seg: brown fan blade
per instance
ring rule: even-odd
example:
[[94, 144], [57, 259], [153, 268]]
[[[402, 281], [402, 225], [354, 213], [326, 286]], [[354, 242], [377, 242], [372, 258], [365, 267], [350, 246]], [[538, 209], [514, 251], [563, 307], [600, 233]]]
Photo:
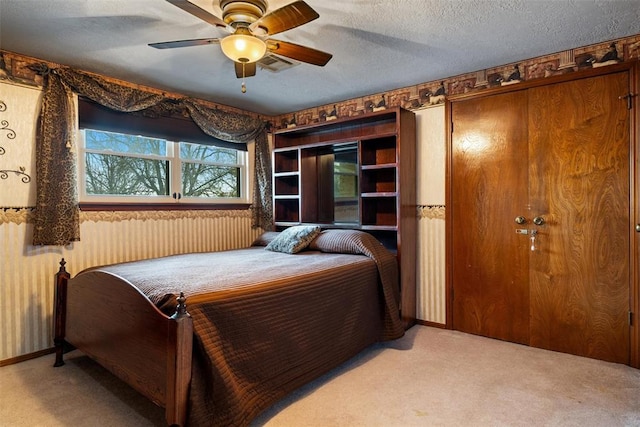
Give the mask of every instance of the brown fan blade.
[[166, 1], [191, 14], [210, 24], [223, 28], [227, 28], [227, 24], [221, 19], [212, 14], [196, 5], [186, 0], [166, 0]]
[[251, 31], [256, 31], [256, 34], [260, 34], [260, 29], [266, 32], [266, 35], [273, 35], [299, 26], [305, 24], [318, 18], [319, 14], [306, 3], [300, 0], [275, 10], [265, 15], [250, 26]]
[[[256, 62], [251, 63], [247, 63], [235, 62], [235, 70], [237, 78], [250, 77], [255, 76], [256, 72]], [[242, 69], [244, 65], [244, 70]]]
[[332, 55], [315, 49], [279, 40], [268, 39], [267, 42], [267, 48], [270, 52], [296, 60], [314, 65], [323, 66], [332, 58]]
[[221, 41], [217, 38], [206, 38], [202, 39], [195, 39], [175, 41], [164, 42], [152, 43], [148, 45], [158, 49], [165, 49], [186, 47], [212, 44], [216, 44]]

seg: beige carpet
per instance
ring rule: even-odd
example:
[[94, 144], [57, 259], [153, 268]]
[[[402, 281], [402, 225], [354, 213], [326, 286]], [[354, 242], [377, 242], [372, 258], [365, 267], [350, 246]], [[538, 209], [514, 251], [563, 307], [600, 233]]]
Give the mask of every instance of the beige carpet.
[[[415, 326], [401, 340], [372, 347], [334, 371], [298, 391], [256, 420], [255, 426], [580, 426], [640, 426], [640, 369], [541, 350], [446, 330]], [[75, 352], [68, 355], [66, 367], [52, 368], [53, 355], [0, 368], [0, 426], [104, 426], [135, 427], [163, 425], [163, 411], [154, 406], [83, 355]]]

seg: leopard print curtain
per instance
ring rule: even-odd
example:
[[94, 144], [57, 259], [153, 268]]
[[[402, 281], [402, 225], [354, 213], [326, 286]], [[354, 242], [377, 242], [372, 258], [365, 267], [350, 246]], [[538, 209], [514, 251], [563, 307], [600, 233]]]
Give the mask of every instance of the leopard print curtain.
[[113, 110], [124, 112], [140, 111], [154, 116], [186, 110], [197, 125], [208, 135], [233, 143], [246, 143], [255, 139], [255, 185], [252, 208], [252, 225], [269, 231], [272, 227], [273, 221], [271, 195], [271, 173], [270, 156], [265, 125], [261, 120], [249, 116], [206, 107], [190, 99], [177, 100], [109, 82], [99, 77], [65, 68], [51, 70], [44, 66], [41, 73], [45, 75], [44, 94], [40, 119], [40, 130], [36, 144], [37, 158], [37, 204], [35, 214], [34, 245], [66, 245], [79, 239], [79, 216], [75, 151], [70, 149], [74, 143], [76, 123], [71, 101], [73, 91]]
[[34, 222], [33, 245], [54, 245], [63, 246], [80, 239], [77, 185], [76, 154], [71, 148], [75, 142], [75, 117], [71, 92], [65, 86], [57, 74], [47, 72], [44, 77], [45, 87], [39, 121], [39, 130], [36, 142], [36, 208], [34, 212]]

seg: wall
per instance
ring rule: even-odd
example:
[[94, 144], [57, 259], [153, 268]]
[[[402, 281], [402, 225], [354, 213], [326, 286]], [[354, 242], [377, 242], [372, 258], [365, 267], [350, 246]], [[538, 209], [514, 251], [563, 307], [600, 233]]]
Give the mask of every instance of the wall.
[[[249, 210], [213, 211], [200, 210], [188, 211], [100, 212], [81, 212], [81, 241], [65, 247], [35, 246], [30, 245], [33, 228], [31, 220], [32, 208], [35, 203], [35, 166], [33, 154], [34, 140], [40, 95], [40, 90], [24, 86], [0, 82], [0, 147], [5, 151], [0, 156], [0, 276], [0, 363], [52, 347], [53, 281], [61, 257], [65, 258], [69, 272], [74, 273], [91, 266], [189, 252], [215, 251], [248, 246], [262, 230], [252, 230]], [[1, 170], [9, 170], [5, 178]], [[30, 180], [22, 182], [26, 175]]]
[[443, 104], [415, 110], [416, 117], [417, 149], [417, 195], [418, 217], [417, 261], [416, 270], [417, 283], [416, 298], [416, 319], [431, 323], [446, 324], [446, 306], [445, 291], [446, 287], [445, 262], [445, 166], [446, 156], [445, 111]]
[[[372, 94], [290, 113], [270, 118], [276, 128], [287, 128], [294, 125], [303, 125], [333, 120], [337, 118], [357, 116], [379, 109], [398, 106], [415, 111], [431, 106], [444, 103], [447, 96], [481, 91], [509, 84], [516, 84], [523, 81], [542, 79], [561, 74], [567, 74], [589, 68], [608, 65], [610, 62], [600, 62], [614, 43], [619, 61], [632, 61], [640, 59], [640, 34], [619, 39], [607, 41], [592, 45], [580, 47], [520, 61], [516, 63], [506, 64], [436, 80], [422, 82], [415, 85], [391, 90], [383, 93]], [[519, 79], [507, 81], [517, 66], [520, 75]], [[376, 107], [380, 103], [384, 103], [383, 107]]]

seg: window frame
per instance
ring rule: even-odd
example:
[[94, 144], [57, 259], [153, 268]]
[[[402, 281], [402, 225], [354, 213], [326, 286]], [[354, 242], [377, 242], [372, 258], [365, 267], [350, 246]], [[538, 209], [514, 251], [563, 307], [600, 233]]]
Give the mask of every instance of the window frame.
[[[179, 193], [182, 186], [181, 180], [182, 160], [180, 156], [180, 142], [202, 145], [209, 145], [196, 142], [186, 141], [173, 141], [168, 138], [163, 139], [167, 142], [167, 155], [163, 156], [131, 154], [127, 157], [134, 157], [158, 160], [166, 160], [170, 162], [169, 169], [169, 195], [163, 196], [90, 195], [86, 193], [86, 152], [113, 155], [119, 155], [119, 153], [102, 150], [86, 149], [85, 138], [85, 128], [80, 128], [78, 132], [77, 142], [78, 190], [79, 205], [81, 210], [149, 210], [222, 209], [248, 209], [250, 205], [250, 190], [251, 179], [249, 175], [251, 163], [251, 159], [248, 151], [236, 149], [238, 163], [233, 165], [225, 165], [239, 168], [239, 182], [240, 197], [211, 198], [197, 197], [173, 197], [173, 193]], [[101, 132], [113, 132], [115, 131], [87, 128]], [[121, 131], [116, 133], [134, 135]], [[186, 163], [193, 160], [185, 159]], [[226, 150], [230, 147], [220, 147]]]

